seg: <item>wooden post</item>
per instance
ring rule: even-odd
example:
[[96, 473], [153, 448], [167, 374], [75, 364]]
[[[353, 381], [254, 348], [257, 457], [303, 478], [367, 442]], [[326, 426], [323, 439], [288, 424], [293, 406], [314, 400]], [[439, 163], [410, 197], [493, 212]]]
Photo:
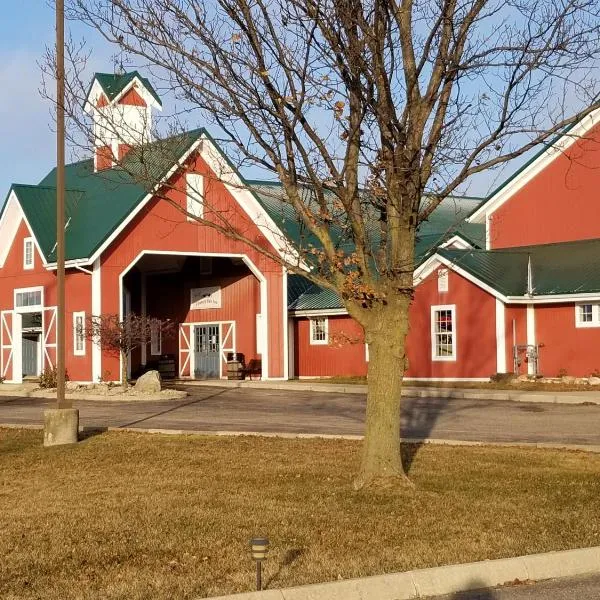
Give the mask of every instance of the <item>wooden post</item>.
[[65, 390], [65, 312], [65, 202], [65, 75], [64, 52], [64, 0], [56, 0], [56, 53], [57, 101], [56, 105], [57, 135], [57, 176], [56, 180], [57, 198], [56, 206], [57, 280], [57, 339], [56, 356], [57, 378], [57, 408], [71, 408], [72, 402], [66, 399]]

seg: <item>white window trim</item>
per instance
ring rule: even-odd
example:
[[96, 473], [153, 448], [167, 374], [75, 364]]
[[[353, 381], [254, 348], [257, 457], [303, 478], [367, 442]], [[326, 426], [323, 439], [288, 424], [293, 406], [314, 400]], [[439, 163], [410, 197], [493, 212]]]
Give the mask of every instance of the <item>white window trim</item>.
[[[13, 301], [14, 311], [18, 313], [39, 312], [44, 308], [44, 286], [36, 286], [34, 287], [22, 288], [18, 288], [14, 289], [13, 296]], [[39, 291], [41, 297], [40, 304], [32, 306], [20, 307], [17, 306], [17, 296], [19, 293], [30, 292], [36, 292]]]
[[[204, 218], [204, 176], [199, 173], [187, 173], [185, 177], [186, 193], [186, 199], [187, 221], [195, 221], [194, 216], [198, 218]], [[190, 185], [189, 181], [190, 177], [193, 181]]]
[[150, 346], [150, 354], [153, 356], [160, 356], [162, 353], [162, 332], [160, 324], [156, 323], [151, 325]]
[[[28, 237], [23, 239], [23, 270], [30, 270], [34, 269], [35, 261], [35, 245], [33, 237]], [[29, 243], [31, 246], [31, 263], [27, 263], [27, 246]]]
[[[329, 319], [326, 317], [314, 317], [309, 319], [310, 323], [309, 322], [310, 334], [309, 332], [310, 340], [310, 345], [328, 345], [329, 341]], [[324, 320], [325, 339], [321, 340], [317, 340], [313, 338], [314, 330], [314, 323], [318, 320]]]
[[[430, 329], [431, 333], [431, 353], [432, 361], [437, 362], [456, 362], [457, 358], [457, 333], [456, 310], [456, 305], [452, 304], [453, 305], [435, 305], [431, 306], [431, 310], [430, 317], [431, 325]], [[437, 356], [436, 351], [435, 312], [446, 310], [451, 311], [451, 315], [453, 327], [452, 332], [452, 356]]]
[[[575, 324], [576, 328], [596, 328], [600, 327], [600, 304], [596, 303], [589, 301], [591, 302], [580, 302], [575, 304]], [[586, 305], [592, 305], [592, 320], [588, 322], [582, 321], [580, 317], [580, 307]]]
[[[85, 324], [85, 311], [79, 311], [77, 312], [73, 312], [73, 354], [76, 356], [85, 356], [86, 354]], [[78, 317], [82, 319], [82, 331], [81, 335], [83, 344], [82, 345], [82, 349], [77, 348], [78, 335], [77, 328], [77, 321]]]

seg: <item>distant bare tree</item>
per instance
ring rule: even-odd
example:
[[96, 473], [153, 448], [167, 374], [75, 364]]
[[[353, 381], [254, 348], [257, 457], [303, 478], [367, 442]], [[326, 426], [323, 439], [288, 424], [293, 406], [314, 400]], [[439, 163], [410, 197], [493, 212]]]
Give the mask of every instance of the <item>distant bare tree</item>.
[[[184, 104], [171, 123], [172, 132], [191, 122], [211, 122], [237, 166], [255, 166], [279, 179], [302, 227], [310, 233], [298, 259], [285, 266], [338, 293], [349, 314], [363, 327], [369, 350], [366, 438], [356, 487], [391, 478], [407, 482], [401, 465], [399, 419], [409, 307], [412, 301], [415, 239], [419, 226], [445, 198], [459, 190], [472, 175], [503, 164], [550, 140], [592, 110], [599, 87], [594, 75], [600, 51], [600, 3], [596, 0], [68, 0], [70, 18], [86, 22], [119, 48], [125, 61], [134, 61], [148, 69]], [[71, 123], [86, 123], [76, 111], [86, 88], [78, 78], [81, 55], [72, 48]], [[226, 217], [209, 210], [199, 222], [282, 259], [229, 226]], [[148, 187], [157, 185], [148, 172]]]
[[151, 342], [153, 332], [165, 339], [174, 335], [175, 329], [174, 323], [169, 320], [164, 320], [130, 313], [121, 320], [118, 314], [106, 314], [88, 317], [84, 330], [85, 336], [104, 350], [118, 355], [121, 359], [121, 381], [124, 389], [128, 388], [127, 360], [130, 353], [136, 349], [144, 346]]

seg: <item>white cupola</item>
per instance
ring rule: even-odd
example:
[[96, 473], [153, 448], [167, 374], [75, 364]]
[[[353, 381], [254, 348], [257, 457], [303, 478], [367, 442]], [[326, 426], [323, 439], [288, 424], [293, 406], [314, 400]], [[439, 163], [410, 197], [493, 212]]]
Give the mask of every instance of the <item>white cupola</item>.
[[152, 112], [153, 108], [162, 109], [161, 100], [148, 80], [140, 75], [137, 71], [127, 73], [117, 74], [96, 73], [85, 103], [85, 111], [92, 116], [93, 124], [94, 150], [94, 166], [96, 171], [110, 168], [120, 161], [131, 148], [152, 141]]

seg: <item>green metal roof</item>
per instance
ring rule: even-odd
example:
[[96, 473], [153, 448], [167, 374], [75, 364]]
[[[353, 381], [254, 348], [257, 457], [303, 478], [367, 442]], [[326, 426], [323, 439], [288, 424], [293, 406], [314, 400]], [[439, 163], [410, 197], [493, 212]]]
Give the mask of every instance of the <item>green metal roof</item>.
[[502, 294], [510, 296], [523, 296], [527, 294], [528, 276], [528, 264], [531, 260], [532, 296], [592, 293], [600, 292], [600, 239], [521, 247], [492, 251], [437, 249], [439, 254]]
[[[204, 130], [199, 129], [175, 136], [130, 151], [123, 160], [123, 168], [118, 167], [95, 172], [92, 159], [67, 165], [65, 177], [66, 187], [66, 222], [65, 239], [67, 260], [90, 258], [102, 244], [118, 227], [157, 182], [161, 180], [202, 134]], [[53, 169], [37, 186], [16, 185], [12, 187], [20, 202], [36, 237], [48, 262], [55, 262], [56, 182], [56, 169]]]
[[137, 77], [144, 86], [161, 107], [162, 105], [160, 98], [148, 79], [141, 76], [137, 70], [122, 74], [96, 73], [93, 79], [98, 81], [104, 92], [110, 101], [114, 100], [133, 80]]

